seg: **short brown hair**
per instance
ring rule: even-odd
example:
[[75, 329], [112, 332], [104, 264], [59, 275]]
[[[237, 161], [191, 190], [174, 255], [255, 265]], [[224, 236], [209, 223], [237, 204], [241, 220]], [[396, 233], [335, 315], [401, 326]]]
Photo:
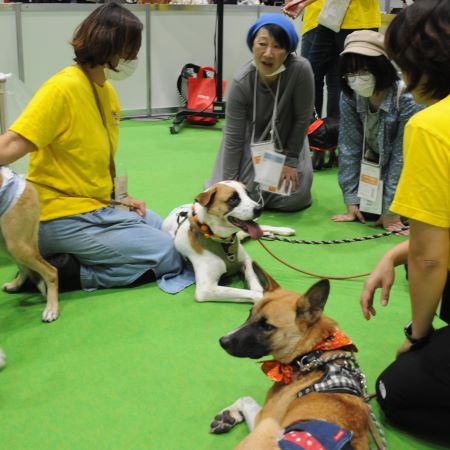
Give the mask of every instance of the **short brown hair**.
[[419, 87], [422, 94], [438, 100], [445, 98], [450, 92], [450, 7], [449, 0], [417, 0], [414, 4], [404, 9], [391, 23], [386, 31], [385, 40], [386, 49], [389, 55], [399, 66], [402, 71], [407, 75], [408, 81], [407, 89], [411, 91]]
[[140, 48], [141, 44], [143, 25], [135, 15], [119, 4], [112, 2], [103, 5], [93, 11], [78, 27], [75, 32], [71, 43], [74, 48], [76, 57], [74, 59], [79, 65], [88, 65], [91, 67], [108, 64], [110, 67], [113, 60], [118, 57], [128, 60], [135, 59]]

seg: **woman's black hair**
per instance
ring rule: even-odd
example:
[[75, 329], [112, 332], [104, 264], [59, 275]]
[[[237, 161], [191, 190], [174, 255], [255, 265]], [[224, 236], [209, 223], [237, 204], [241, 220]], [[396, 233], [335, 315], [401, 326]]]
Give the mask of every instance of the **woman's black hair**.
[[[285, 50], [289, 53], [289, 50], [291, 46], [289, 37], [285, 30], [281, 27], [277, 25], [273, 24], [268, 24], [261, 27], [267, 30], [270, 35], [278, 44], [281, 48]], [[253, 41], [255, 38], [257, 33], [256, 32]]]
[[111, 69], [114, 62], [117, 64], [118, 57], [128, 60], [135, 59], [140, 48], [141, 44], [143, 26], [139, 19], [127, 9], [115, 2], [111, 2], [103, 5], [94, 10], [79, 26], [75, 32], [73, 39], [71, 43], [74, 48], [75, 56], [74, 60], [81, 65], [87, 65], [91, 67], [108, 64]]
[[407, 89], [411, 91], [419, 87], [421, 95], [438, 100], [442, 99], [450, 94], [450, 0], [418, 0], [413, 4], [406, 8], [397, 16], [393, 20], [386, 31], [385, 40], [386, 49], [391, 58], [398, 64], [405, 76], [407, 83]]
[[353, 53], [345, 53], [340, 57], [339, 64], [339, 74], [341, 83], [341, 87], [344, 93], [351, 97], [353, 91], [349, 86], [345, 75], [351, 73], [355, 73], [363, 71], [367, 71], [374, 75], [376, 81], [375, 88], [375, 92], [383, 91], [384, 90], [395, 85], [399, 78], [396, 70], [392, 63], [383, 55], [375, 56], [369, 56]]

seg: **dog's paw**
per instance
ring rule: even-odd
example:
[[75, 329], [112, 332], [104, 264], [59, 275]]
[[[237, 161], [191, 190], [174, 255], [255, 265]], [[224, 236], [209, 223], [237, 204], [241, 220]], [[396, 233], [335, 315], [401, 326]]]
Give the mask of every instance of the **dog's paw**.
[[230, 408], [231, 409], [225, 409], [216, 415], [210, 425], [210, 433], [215, 434], [222, 434], [227, 432], [231, 430], [235, 426], [240, 423], [244, 421], [244, 417], [239, 410]]
[[8, 293], [13, 293], [18, 292], [20, 288], [15, 281], [14, 279], [12, 282], [10, 282], [3, 284], [2, 289], [4, 291]]
[[273, 234], [283, 236], [290, 236], [295, 235], [295, 230], [289, 227], [277, 227], [276, 230], [273, 231]]
[[46, 308], [42, 313], [42, 321], [48, 323], [52, 322], [58, 319], [59, 315], [59, 313], [56, 309], [56, 311], [49, 308]]
[[3, 369], [3, 368], [6, 364], [6, 357], [3, 351], [0, 348], [0, 370]]

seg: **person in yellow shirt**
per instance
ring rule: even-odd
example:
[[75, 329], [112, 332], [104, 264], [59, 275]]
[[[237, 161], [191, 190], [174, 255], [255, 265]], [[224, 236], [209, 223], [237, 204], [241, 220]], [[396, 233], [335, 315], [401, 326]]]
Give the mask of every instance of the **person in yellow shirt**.
[[[381, 24], [381, 18], [379, 0], [349, 0], [348, 5], [345, 9], [340, 11], [340, 15], [334, 11], [330, 11], [329, 16], [338, 17], [342, 17], [339, 23], [323, 25], [319, 16], [319, 24], [315, 32], [314, 41], [310, 49], [309, 58], [314, 73], [315, 83], [315, 108], [319, 116], [322, 116], [323, 98], [323, 81], [325, 76], [337, 63], [340, 53], [343, 51], [345, 38], [354, 31], [362, 29], [369, 29], [377, 32]], [[293, 19], [297, 18], [303, 11], [308, 6], [319, 0], [286, 0], [283, 12]], [[321, 16], [324, 12], [324, 8], [329, 8], [326, 1], [321, 11]], [[342, 0], [341, 5], [347, 3]], [[333, 29], [329, 29], [331, 25]]]
[[[311, 49], [313, 45], [315, 38], [318, 25], [318, 18], [324, 4], [324, 0], [317, 0], [317, 1], [308, 6], [304, 10], [302, 25], [301, 48], [301, 55], [307, 59], [310, 60]], [[327, 117], [339, 117], [340, 113], [339, 105], [340, 93], [339, 65], [337, 61], [326, 74], [325, 79], [327, 91]], [[324, 81], [322, 79], [322, 84], [315, 86], [317, 96], [317, 89], [320, 89], [321, 94], [318, 94], [323, 97]]]
[[134, 14], [116, 3], [107, 3], [93, 11], [80, 25], [75, 32], [72, 42], [75, 54], [75, 64], [55, 74], [39, 89], [18, 119], [0, 139], [0, 165], [8, 164], [30, 152], [30, 160], [27, 178], [38, 189], [41, 205], [39, 244], [42, 255], [58, 269], [61, 290], [122, 286], [155, 279], [167, 274], [176, 274], [182, 270], [182, 260], [174, 248], [172, 239], [160, 229], [163, 221], [157, 214], [147, 209], [144, 202], [127, 196], [124, 179], [114, 187], [115, 193], [128, 208], [120, 209], [116, 207], [113, 194], [115, 171], [114, 159], [118, 141], [120, 106], [114, 89], [107, 79], [123, 79], [132, 74], [137, 65], [137, 55], [141, 45], [142, 24]]
[[[410, 432], [450, 446], [448, 426], [450, 419], [450, 341], [449, 286], [446, 282], [450, 265], [450, 69], [450, 9], [447, 0], [420, 0], [404, 9], [391, 23], [386, 33], [385, 42], [388, 54], [402, 70], [407, 86], [417, 101], [429, 106], [413, 116], [406, 125], [404, 143], [404, 166], [391, 210], [410, 219], [410, 240], [391, 250], [382, 258], [366, 283], [361, 299], [363, 313], [367, 319], [376, 312], [373, 307], [374, 292], [378, 287], [382, 288], [382, 304], [387, 304], [387, 296], [393, 280], [393, 266], [403, 262], [407, 257], [412, 319], [405, 328], [405, 341], [398, 351], [397, 359], [381, 374], [376, 382], [378, 403], [390, 421]], [[440, 317], [447, 325], [434, 329], [432, 323], [442, 298]]]

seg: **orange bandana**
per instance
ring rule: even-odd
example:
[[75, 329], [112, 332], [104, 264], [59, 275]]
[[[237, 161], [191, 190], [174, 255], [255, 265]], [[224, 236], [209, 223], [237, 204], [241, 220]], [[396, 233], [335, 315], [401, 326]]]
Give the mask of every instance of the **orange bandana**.
[[293, 368], [291, 364], [285, 364], [275, 360], [271, 360], [269, 361], [260, 361], [262, 371], [273, 381], [278, 382], [282, 381], [286, 384], [292, 383], [293, 373]]
[[344, 334], [341, 329], [337, 329], [334, 333], [330, 335], [312, 349], [316, 350], [320, 349], [326, 351], [340, 349], [352, 351], [357, 352], [358, 350], [349, 337]]
[[[284, 382], [284, 384], [292, 383], [294, 370], [292, 364], [288, 364], [282, 363], [276, 360], [260, 361], [262, 371], [274, 382]], [[356, 352], [357, 350], [356, 346], [352, 343], [351, 339], [347, 336], [338, 328], [334, 333], [330, 335], [312, 349], [312, 351], [319, 350], [327, 351], [339, 349], [347, 350]]]

